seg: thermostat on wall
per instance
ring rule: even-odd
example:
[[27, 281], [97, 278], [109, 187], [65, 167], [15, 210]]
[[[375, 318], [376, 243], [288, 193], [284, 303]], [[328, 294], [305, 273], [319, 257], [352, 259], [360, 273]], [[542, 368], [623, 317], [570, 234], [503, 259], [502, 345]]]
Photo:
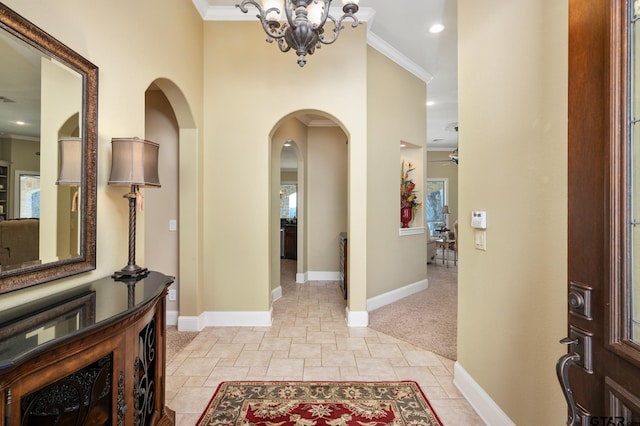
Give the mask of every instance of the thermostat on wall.
[[486, 211], [472, 211], [472, 215], [471, 226], [474, 228], [482, 229], [486, 229], [487, 228], [486, 219]]

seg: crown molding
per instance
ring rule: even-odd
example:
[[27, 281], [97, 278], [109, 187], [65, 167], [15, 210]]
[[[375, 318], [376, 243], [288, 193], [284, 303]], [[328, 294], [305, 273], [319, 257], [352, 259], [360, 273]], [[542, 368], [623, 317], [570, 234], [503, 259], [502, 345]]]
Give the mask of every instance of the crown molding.
[[[361, 7], [358, 12], [357, 15], [360, 22], [367, 22], [367, 43], [372, 47], [408, 71], [428, 84], [434, 78], [431, 74], [418, 65], [371, 31], [372, 24], [376, 13], [374, 9], [367, 7]], [[210, 6], [207, 0], [192, 0], [203, 20], [208, 21], [256, 21], [256, 15], [252, 13], [243, 13], [238, 7], [232, 6]], [[331, 7], [331, 16], [341, 16], [343, 10], [339, 7]]]
[[[237, 6], [209, 6], [207, 0], [192, 0], [203, 20], [216, 21], [252, 21], [256, 20], [256, 16], [249, 8], [249, 13], [243, 13]], [[357, 16], [360, 22], [372, 22], [376, 11], [368, 7], [361, 7], [357, 13]], [[338, 7], [330, 7], [330, 14], [335, 17], [340, 17], [343, 13], [342, 8]]]
[[205, 19], [206, 12], [209, 7], [207, 0], [192, 0], [193, 3], [196, 8], [196, 9], [202, 18], [203, 19]]
[[433, 79], [432, 75], [407, 57], [389, 44], [384, 40], [373, 32], [369, 31], [367, 35], [367, 41], [369, 45], [408, 71], [428, 84]]

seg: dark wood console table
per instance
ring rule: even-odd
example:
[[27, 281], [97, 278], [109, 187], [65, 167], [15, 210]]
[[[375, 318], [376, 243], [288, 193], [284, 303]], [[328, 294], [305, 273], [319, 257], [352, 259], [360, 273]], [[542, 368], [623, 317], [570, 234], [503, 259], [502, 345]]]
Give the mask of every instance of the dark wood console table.
[[75, 288], [66, 292], [46, 297], [0, 313], [0, 418], [7, 425], [173, 425], [174, 413], [165, 406], [165, 298], [168, 286], [173, 282], [173, 278], [157, 272], [151, 272], [145, 278], [128, 283], [107, 277]]
[[344, 299], [347, 300], [348, 278], [348, 242], [347, 233], [344, 232], [340, 234], [340, 283], [341, 289], [344, 295]]

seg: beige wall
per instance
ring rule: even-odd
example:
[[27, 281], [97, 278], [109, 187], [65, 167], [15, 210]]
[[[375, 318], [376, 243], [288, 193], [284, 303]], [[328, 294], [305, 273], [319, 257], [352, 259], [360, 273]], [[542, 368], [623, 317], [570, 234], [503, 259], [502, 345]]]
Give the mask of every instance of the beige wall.
[[321, 272], [339, 272], [339, 234], [347, 231], [347, 164], [348, 146], [346, 142], [346, 136], [340, 128], [334, 127], [309, 127], [307, 165], [307, 221], [308, 237], [306, 247], [308, 251], [308, 271]]
[[[365, 311], [366, 265], [366, 218], [366, 176], [366, 139], [366, 30], [364, 26], [341, 33], [340, 42], [317, 53], [322, 59], [312, 56], [304, 69], [297, 66], [295, 56], [282, 54], [276, 46], [265, 43], [263, 30], [253, 22], [205, 22], [204, 72], [205, 120], [204, 180], [207, 184], [204, 200], [204, 248], [205, 311], [267, 311], [270, 307], [269, 277], [276, 243], [270, 236], [270, 210], [274, 172], [271, 166], [275, 159], [268, 137], [283, 119], [296, 111], [313, 109], [333, 116], [350, 136], [349, 186], [358, 190], [351, 192], [349, 230], [352, 234], [351, 281], [355, 286], [349, 301], [352, 310]], [[219, 196], [226, 193], [235, 203], [220, 208]], [[334, 94], [361, 93], [363, 96], [346, 96], [336, 103]], [[340, 68], [340, 78], [336, 78], [335, 67]]]
[[[162, 272], [178, 278], [171, 287], [179, 291], [179, 271], [178, 262], [179, 256], [178, 241], [178, 231], [169, 231], [169, 220], [176, 220], [178, 225], [178, 161], [178, 127], [174, 113], [165, 95], [159, 90], [147, 90], [146, 97], [145, 138], [159, 144], [159, 164], [158, 169], [161, 187], [157, 188], [144, 189], [145, 229], [145, 267]], [[167, 301], [167, 311], [178, 311], [178, 303], [174, 301]]]
[[[567, 2], [552, 0], [486, 0], [459, 0], [459, 116], [460, 130], [459, 201], [460, 205], [458, 362], [518, 426], [565, 424], [567, 408], [555, 375], [555, 362], [567, 350], [557, 342], [566, 335], [567, 223]], [[480, 251], [473, 248], [473, 232], [467, 219], [475, 209], [487, 211], [487, 251]]]
[[[196, 139], [192, 146], [180, 145], [180, 176], [196, 183], [182, 188], [180, 195], [192, 199], [187, 211], [194, 213], [180, 225], [193, 235], [180, 258], [192, 260], [196, 267], [181, 272], [182, 279], [181, 314], [194, 316], [205, 310], [269, 310], [270, 259], [269, 212], [271, 183], [269, 135], [282, 119], [295, 110], [322, 110], [335, 117], [349, 135], [349, 163], [350, 310], [365, 311], [367, 298], [426, 277], [424, 236], [398, 237], [398, 178], [401, 140], [424, 145], [425, 85], [371, 49], [365, 50], [365, 28], [344, 30], [338, 43], [311, 56], [306, 67], [299, 69], [293, 56], [265, 43], [262, 31], [255, 23], [207, 23], [203, 39], [201, 19], [190, 1], [157, 3], [150, 0], [97, 2], [58, 0], [53, 8], [48, 0], [5, 0], [8, 5], [99, 66], [97, 271], [1, 296], [0, 309], [109, 274], [127, 263], [127, 206], [120, 188], [107, 187], [112, 137], [145, 135], [145, 90], [159, 76], [171, 80], [182, 92], [195, 124], [179, 133]], [[459, 291], [459, 362], [518, 425], [561, 424], [567, 412], [552, 368], [564, 349], [556, 342], [566, 334], [566, 213], [566, 4], [553, 0], [489, 0], [480, 4], [473, 0], [459, 0], [460, 26], [460, 217], [468, 217], [474, 208], [489, 211], [488, 251], [473, 250], [471, 228], [461, 220]], [[144, 213], [138, 226], [138, 259], [144, 264]], [[300, 96], [291, 96], [298, 82], [307, 83]], [[236, 203], [220, 208], [221, 195]], [[363, 96], [342, 96], [337, 104], [334, 95], [357, 93]]]
[[[170, 2], [158, 7], [157, 1], [141, 0], [134, 2], [116, 0], [106, 3], [90, 3], [79, 0], [59, 0], [53, 8], [48, 0], [19, 1], [9, 0], [4, 3], [94, 63], [99, 69], [97, 204], [97, 269], [92, 272], [42, 285], [14, 294], [3, 295], [0, 301], [0, 308], [64, 289], [78, 284], [109, 275], [127, 263], [128, 214], [126, 201], [122, 199], [122, 187], [107, 187], [110, 169], [111, 137], [145, 136], [145, 92], [150, 83], [160, 77], [171, 80], [184, 94], [194, 122], [201, 128], [202, 92], [202, 20], [191, 2]], [[137, 260], [144, 265], [144, 213], [138, 216]], [[198, 246], [195, 237], [189, 253], [180, 253], [187, 258], [196, 258]], [[191, 170], [198, 170], [196, 162], [190, 162]], [[191, 203], [191, 211], [198, 211], [197, 203]], [[199, 149], [196, 141], [190, 149], [195, 152]], [[154, 19], [148, 19], [151, 10]]]
[[[368, 139], [367, 163], [368, 167], [367, 209], [368, 241], [367, 265], [368, 274], [367, 297], [370, 298], [413, 283], [426, 279], [426, 234], [400, 236], [400, 183], [401, 159], [409, 154], [400, 152], [400, 142], [408, 142], [419, 147], [424, 147], [426, 140], [426, 84], [370, 47], [368, 53], [367, 79]], [[418, 155], [410, 154], [418, 168], [411, 174], [422, 198], [424, 194], [423, 178], [424, 174], [424, 152]], [[414, 226], [424, 226], [423, 215], [420, 211], [419, 219], [414, 222]]]
[[[202, 22], [191, 2], [172, 3], [159, 8], [147, 0], [132, 4], [120, 0], [106, 5], [89, 5], [78, 0], [60, 0], [52, 10], [44, 0], [28, 2], [11, 1], [7, 4], [99, 66], [98, 213], [97, 271], [38, 287], [4, 299], [11, 303], [104, 276], [127, 264], [127, 204], [122, 199], [122, 188], [107, 186], [110, 167], [110, 141], [112, 137], [145, 136], [145, 92], [150, 83], [161, 80], [171, 102], [182, 99], [178, 106], [179, 139], [189, 139], [191, 144], [179, 143], [180, 191], [180, 217], [180, 315], [198, 315], [204, 311], [268, 311], [270, 306], [269, 281], [274, 281], [276, 266], [269, 248], [278, 245], [270, 236], [270, 190], [274, 177], [270, 171], [273, 158], [268, 138], [281, 122], [299, 110], [321, 112], [339, 124], [348, 137], [347, 225], [350, 241], [350, 311], [366, 311], [368, 247], [367, 240], [377, 229], [366, 224], [384, 214], [393, 219], [386, 223], [394, 235], [398, 232], [397, 208], [367, 211], [369, 194], [379, 200], [377, 191], [368, 192], [369, 180], [378, 184], [378, 161], [383, 161], [383, 175], [391, 178], [393, 189], [380, 204], [397, 204], [398, 143], [402, 140], [424, 143], [424, 84], [394, 65], [398, 94], [386, 100], [381, 88], [373, 90], [381, 103], [377, 118], [395, 102], [405, 109], [397, 125], [402, 128], [392, 136], [386, 130], [368, 141], [367, 132], [390, 125], [367, 125], [367, 74], [378, 67], [387, 69], [392, 62], [366, 47], [366, 26], [343, 32], [339, 43], [310, 58], [308, 65], [301, 70], [291, 55], [284, 55], [274, 46], [265, 43], [262, 30], [252, 22]], [[422, 260], [425, 255], [421, 237], [405, 237], [405, 255], [419, 258], [411, 277], [397, 280], [374, 294], [413, 282], [418, 276], [423, 277]], [[145, 266], [145, 212], [138, 215], [137, 262]], [[393, 146], [395, 160], [385, 159], [377, 149], [379, 144]], [[394, 256], [395, 247], [377, 247], [376, 258]], [[368, 174], [367, 150], [376, 149], [373, 174]], [[298, 88], [298, 81], [307, 82], [302, 96], [285, 96]], [[348, 96], [338, 103], [331, 94], [359, 93], [363, 96]], [[236, 202], [220, 206], [221, 196]], [[154, 20], [141, 19], [154, 9]], [[341, 72], [339, 80], [332, 71], [339, 66]]]
[[[458, 219], [458, 166], [451, 162], [449, 155], [452, 151], [427, 151], [427, 178], [446, 178], [448, 182], [448, 196], [447, 203], [450, 212], [449, 217], [449, 224], [451, 229], [453, 229], [453, 224]], [[467, 218], [461, 218], [460, 221], [467, 221]]]
[[282, 183], [288, 183], [297, 182], [298, 178], [298, 172], [296, 171], [281, 171], [280, 179]]

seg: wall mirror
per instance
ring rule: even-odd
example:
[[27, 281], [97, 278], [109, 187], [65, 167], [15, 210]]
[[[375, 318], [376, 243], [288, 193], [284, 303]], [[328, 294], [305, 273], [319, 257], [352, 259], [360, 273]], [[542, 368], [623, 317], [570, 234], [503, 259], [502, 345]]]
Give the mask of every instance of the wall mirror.
[[35, 25], [0, 3], [0, 119], [0, 294], [95, 269], [97, 122], [97, 67]]

